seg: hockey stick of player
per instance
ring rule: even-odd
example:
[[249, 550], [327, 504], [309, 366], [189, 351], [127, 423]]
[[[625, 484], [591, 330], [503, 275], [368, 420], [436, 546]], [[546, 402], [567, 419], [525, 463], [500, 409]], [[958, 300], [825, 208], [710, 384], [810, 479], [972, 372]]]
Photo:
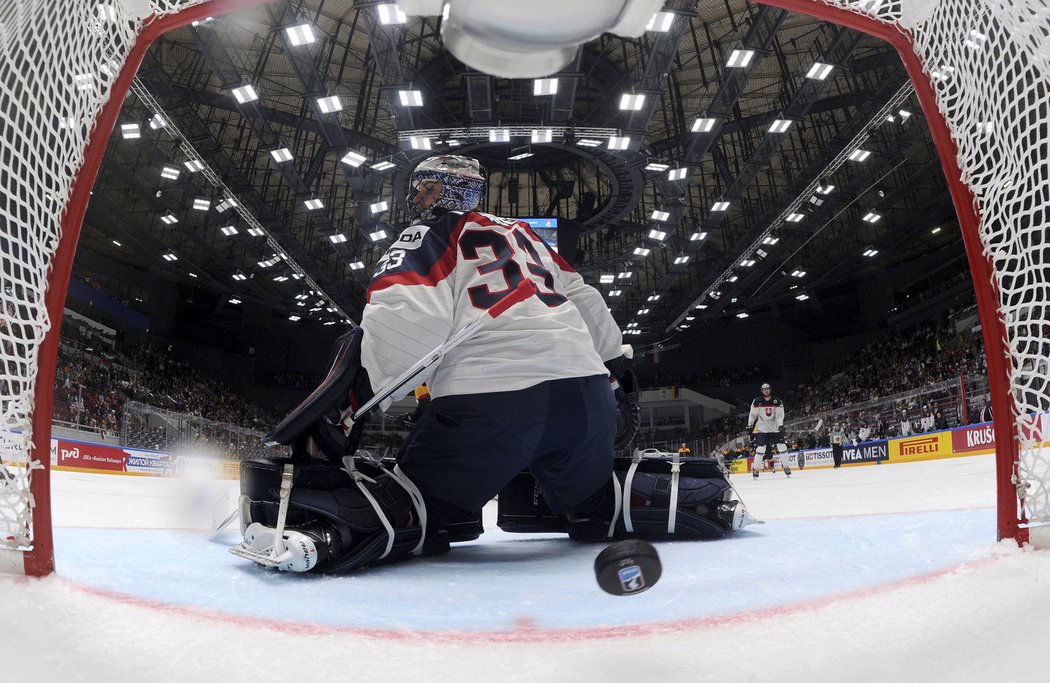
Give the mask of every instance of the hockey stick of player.
[[380, 404], [385, 401], [428, 368], [440, 360], [449, 351], [475, 334], [486, 322], [489, 318], [495, 319], [519, 302], [523, 301], [537, 291], [536, 285], [530, 279], [524, 279], [515, 290], [480, 315], [473, 321], [452, 335], [448, 339], [410, 367], [353, 413], [351, 420], [356, 421]]
[[218, 534], [228, 526], [240, 512], [239, 506], [231, 512], [226, 518], [213, 528], [207, 540], [214, 540]]

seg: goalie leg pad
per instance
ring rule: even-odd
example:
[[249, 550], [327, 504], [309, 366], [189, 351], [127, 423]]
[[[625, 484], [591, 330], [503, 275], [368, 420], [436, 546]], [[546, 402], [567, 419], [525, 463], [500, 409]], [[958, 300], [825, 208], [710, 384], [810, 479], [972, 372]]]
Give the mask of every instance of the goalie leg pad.
[[[622, 468], [615, 473], [616, 485], [610, 479], [595, 513], [586, 518], [568, 518], [551, 512], [528, 471], [517, 476], [499, 496], [498, 526], [507, 532], [546, 533], [567, 531], [572, 539], [584, 542], [597, 542], [627, 538], [639, 538], [649, 540], [676, 539], [714, 539], [739, 529], [743, 524], [744, 506], [731, 498], [731, 487], [714, 460], [699, 459], [695, 462], [683, 463], [678, 480], [678, 493], [673, 530], [668, 531], [671, 506], [672, 474], [668, 463], [645, 461], [632, 476], [630, 494], [624, 493], [618, 506], [616, 490], [624, 490], [628, 472]], [[608, 536], [614, 513], [617, 517], [614, 536]]]
[[[383, 511], [390, 533], [370, 502], [345, 471], [332, 464], [318, 463], [296, 467], [287, 513], [285, 541], [294, 555], [278, 568], [288, 571], [342, 572], [374, 564], [409, 558], [419, 541], [422, 531], [415, 518], [413, 503], [404, 489], [385, 470], [362, 463], [357, 464], [369, 479], [364, 485]], [[275, 525], [279, 507], [279, 482], [282, 463], [245, 460], [241, 467], [241, 493], [249, 502], [245, 543], [252, 547], [274, 543], [275, 533], [271, 527]]]

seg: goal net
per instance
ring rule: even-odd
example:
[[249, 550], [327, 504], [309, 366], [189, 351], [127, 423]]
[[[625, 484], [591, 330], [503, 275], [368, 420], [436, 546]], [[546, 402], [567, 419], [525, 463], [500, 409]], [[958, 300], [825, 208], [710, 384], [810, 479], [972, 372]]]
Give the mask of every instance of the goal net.
[[[1040, 0], [762, 0], [768, 4], [804, 13], [884, 38], [898, 49], [913, 79], [951, 187], [971, 265], [987, 352], [998, 452], [999, 536], [1047, 543], [1043, 530], [1050, 529], [1050, 457], [1044, 443], [1050, 406], [1050, 282], [1047, 278], [1050, 169], [1047, 148], [1050, 89], [1050, 7]], [[0, 342], [4, 347], [0, 375], [0, 454], [6, 474], [0, 481], [0, 570], [43, 575], [53, 570], [49, 501], [50, 422], [58, 329], [76, 243], [91, 187], [122, 102], [147, 45], [162, 32], [262, 0], [65, 0], [61, 2], [11, 1], [0, 3], [0, 268]]]

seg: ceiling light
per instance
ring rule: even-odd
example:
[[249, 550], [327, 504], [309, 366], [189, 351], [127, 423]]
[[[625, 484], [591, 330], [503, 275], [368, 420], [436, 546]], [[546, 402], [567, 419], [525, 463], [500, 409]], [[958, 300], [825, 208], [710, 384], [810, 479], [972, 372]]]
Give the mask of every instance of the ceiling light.
[[162, 255], [162, 258], [169, 262], [173, 262], [179, 259], [173, 252], [169, 252]]
[[779, 242], [779, 238], [773, 235], [769, 235], [762, 240], [762, 244], [767, 245], [774, 245]]
[[931, 230], [931, 234], [937, 234], [943, 229], [939, 226], [937, 227], [936, 227]]
[[291, 321], [296, 322], [294, 321], [298, 321], [302, 318], [298, 315], [293, 314], [288, 316], [288, 320]]
[[355, 168], [360, 166], [365, 163], [368, 157], [352, 150], [346, 153], [340, 160], [343, 163]]
[[263, 230], [257, 227], [252, 227], [247, 230], [247, 233], [251, 236], [256, 237], [260, 237], [265, 234]]
[[205, 211], [209, 210], [211, 205], [210, 200], [199, 198], [195, 198], [193, 201], [192, 207], [194, 210]]
[[162, 178], [174, 180], [178, 178], [180, 174], [179, 169], [171, 166], [164, 166], [160, 174]]
[[232, 305], [238, 305], [242, 303], [243, 302], [239, 299], [235, 297], [232, 297], [228, 299], [228, 303]]
[[601, 274], [599, 280], [600, 284], [611, 284], [614, 282], [615, 276], [612, 274]]
[[647, 31], [665, 32], [669, 31], [673, 23], [675, 16], [673, 13], [660, 11], [655, 13], [650, 19], [646, 26]]
[[727, 282], [732, 283], [733, 283], [739, 280], [739, 276], [735, 274], [734, 274], [727, 278]]
[[533, 152], [525, 151], [512, 156], [508, 157], [508, 160], [521, 160], [533, 156]]
[[238, 103], [242, 104], [253, 101], [258, 100], [259, 97], [253, 86], [249, 84], [233, 89], [232, 92]]
[[234, 208], [238, 206], [237, 201], [230, 197], [226, 197], [216, 205], [216, 212], [222, 213], [231, 208]]
[[412, 149], [421, 150], [432, 150], [432, 145], [430, 137], [419, 136], [411, 136], [409, 141]]
[[649, 314], [650, 310], [649, 308], [642, 308], [637, 311], [637, 315], [645, 315]]
[[830, 184], [826, 182], [820, 182], [815, 191], [820, 194], [825, 195], [830, 194], [837, 186]]
[[370, 204], [370, 211], [372, 215], [383, 212], [388, 210], [388, 203], [384, 201], [374, 203]]
[[736, 314], [736, 318], [743, 319], [749, 317], [749, 314], [745, 311], [741, 311]]
[[601, 145], [602, 143], [600, 140], [584, 138], [576, 142], [577, 146], [590, 147], [596, 147]]
[[510, 134], [509, 129], [504, 128], [502, 129], [489, 129], [488, 133], [490, 142], [497, 143], [504, 143], [510, 141]]
[[178, 222], [178, 220], [175, 216], [171, 214], [166, 214], [168, 215], [161, 216], [160, 220], [164, 223], [170, 225]]
[[553, 95], [557, 93], [558, 87], [558, 78], [548, 78], [544, 79], [534, 79], [534, 96], [538, 96]]
[[646, 167], [645, 165], [645, 170], [649, 171], [660, 172], [666, 171], [670, 168], [669, 164], [662, 163], [658, 162], [650, 162]]
[[320, 111], [323, 114], [331, 113], [341, 111], [343, 108], [339, 96], [332, 96], [322, 97], [317, 99], [317, 104]]
[[742, 259], [739, 265], [742, 267], [753, 267], [757, 261], [755, 259]]
[[93, 76], [89, 73], [83, 73], [74, 75], [74, 81], [78, 90], [89, 90], [92, 88], [93, 80]]
[[671, 181], [676, 181], [684, 179], [688, 176], [689, 170], [686, 166], [686, 168], [679, 168], [673, 169], [668, 172], [668, 179]]
[[804, 219], [805, 215], [801, 213], [791, 213], [784, 219], [788, 222], [797, 223]]
[[902, 109], [898, 111], [898, 113], [904, 121], [911, 117], [911, 112], [907, 110]]
[[372, 169], [378, 171], [382, 171], [390, 169], [395, 167], [395, 164], [389, 161], [384, 160], [375, 164], [371, 166]]
[[288, 277], [284, 275], [278, 275], [273, 278], [273, 281], [278, 282], [284, 282], [288, 281]]
[[805, 292], [801, 292], [794, 297], [799, 301], [805, 301], [809, 299], [809, 297]]
[[873, 224], [877, 222], [881, 219], [881, 215], [874, 212], [869, 212], [863, 216], [862, 220], [869, 223]]
[[233, 279], [239, 281], [243, 281], [248, 279], [247, 276], [242, 273], [238, 272], [239, 273], [234, 273], [232, 276]]
[[315, 210], [323, 208], [323, 202], [319, 199], [314, 198], [304, 201], [304, 206], [309, 210]]
[[707, 304], [700, 303], [702, 304], [697, 304], [694, 308], [698, 310], [703, 310], [708, 308]]
[[608, 295], [610, 297], [618, 297], [622, 295], [622, 290], [620, 289], [612, 289], [614, 290], [609, 290]]
[[727, 67], [734, 68], [743, 68], [748, 66], [755, 54], [755, 50], [741, 49], [734, 49], [731, 54], [726, 64]]
[[806, 78], [823, 81], [829, 76], [834, 67], [833, 65], [820, 62], [814, 62], [806, 75]]
[[650, 217], [653, 220], [662, 221], [666, 221], [670, 218], [670, 213], [665, 211], [659, 210], [654, 210]]
[[286, 148], [281, 148], [270, 151], [270, 154], [277, 163], [285, 162], [291, 160], [293, 156], [289, 149], [285, 147]]
[[303, 24], [285, 28], [285, 33], [289, 43], [293, 46], [298, 46], [315, 42], [315, 37], [313, 33], [312, 28], [309, 24]]
[[775, 119], [768, 130], [769, 133], [784, 133], [788, 131], [792, 125], [793, 121], [786, 119]]
[[223, 234], [227, 236], [232, 236], [238, 234], [239, 231], [232, 225], [228, 225], [220, 229]]
[[167, 127], [168, 124], [164, 117], [159, 114], [155, 114], [149, 121], [149, 125], [151, 129], [156, 130]]
[[402, 24], [407, 23], [407, 15], [395, 4], [379, 4], [376, 8], [381, 24], [385, 25]]
[[354, 271], [361, 270], [365, 267], [362, 261], [349, 262], [348, 267]]
[[873, 247], [869, 247], [863, 252], [863, 256], [868, 257], [873, 257], [879, 253], [877, 249]]
[[674, 265], [682, 265], [687, 263], [691, 258], [687, 255], [681, 255], [683, 256], [676, 257], [674, 261]]
[[198, 278], [198, 276], [196, 273], [192, 272], [188, 272], [187, 275], [193, 278]]
[[704, 231], [698, 231], [693, 233], [690, 237], [690, 241], [701, 241], [707, 238], [708, 233]]
[[116, 240], [111, 240], [114, 245], [118, 247], [122, 247], [122, 243], [120, 241]]
[[701, 132], [704, 133], [712, 131], [717, 123], [717, 120], [713, 118], [697, 118], [693, 123], [691, 131], [695, 133]]
[[417, 107], [423, 105], [422, 93], [418, 90], [400, 90], [398, 93], [401, 104], [406, 107]]
[[801, 278], [806, 275], [806, 271], [795, 268], [790, 274], [792, 277]]
[[137, 139], [141, 137], [141, 134], [139, 124], [133, 123], [120, 125], [123, 138], [128, 140], [133, 139]]
[[728, 210], [730, 206], [730, 202], [724, 201], [719, 201], [712, 204], [711, 211], [719, 212]]
[[654, 229], [649, 232], [648, 236], [650, 239], [654, 239], [660, 241], [664, 240], [668, 234], [666, 232]]
[[209, 15], [202, 20], [196, 20], [191, 22], [191, 26], [195, 28], [200, 26], [205, 25], [213, 21], [215, 19]]
[[624, 280], [625, 279], [630, 279], [633, 275], [633, 271], [622, 271], [617, 275], [618, 279]]
[[849, 159], [853, 161], [862, 162], [866, 160], [870, 156], [871, 152], [866, 150], [860, 149], [858, 148], [849, 155]]
[[547, 128], [542, 129], [532, 129], [530, 140], [533, 143], [548, 143], [552, 142], [553, 136], [553, 129]]
[[367, 235], [372, 242], [377, 242], [384, 239], [388, 236], [386, 230], [381, 229]]
[[196, 159], [192, 159], [184, 162], [184, 166], [192, 173], [200, 171], [204, 168], [204, 163], [200, 160]]
[[619, 105], [620, 110], [629, 111], [639, 111], [643, 108], [645, 100], [645, 94], [623, 93]]
[[608, 140], [608, 147], [612, 150], [626, 150], [631, 142], [631, 138], [628, 136], [617, 137], [619, 136], [611, 136]]
[[634, 256], [644, 257], [648, 256], [650, 252], [650, 249], [642, 247], [636, 247], [633, 252]]

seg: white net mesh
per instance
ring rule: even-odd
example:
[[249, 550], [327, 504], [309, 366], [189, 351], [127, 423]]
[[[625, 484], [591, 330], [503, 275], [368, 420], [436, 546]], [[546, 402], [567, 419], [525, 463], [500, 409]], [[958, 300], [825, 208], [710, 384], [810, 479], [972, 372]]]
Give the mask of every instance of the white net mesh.
[[64, 0], [60, 2], [0, 1], [0, 251], [2, 255], [2, 284], [0, 312], [0, 342], [3, 346], [3, 362], [0, 368], [0, 456], [5, 464], [0, 476], [0, 553], [5, 549], [25, 550], [34, 547], [33, 507], [47, 501], [34, 501], [29, 491], [32, 479], [49, 453], [36, 453], [31, 446], [33, 406], [40, 346], [51, 323], [45, 305], [45, 293], [61, 229], [61, 221], [97, 118], [147, 16], [178, 11], [201, 1]]
[[1005, 343], [988, 349], [988, 354], [1006, 352], [1011, 396], [1016, 408], [1014, 435], [1019, 445], [1016, 482], [1023, 510], [1032, 526], [1050, 525], [1050, 450], [1043, 444], [1050, 434], [1046, 427], [1050, 402], [1050, 240], [1050, 157], [1047, 153], [1050, 121], [1050, 5], [1043, 0], [936, 0], [889, 2], [885, 0], [831, 1], [827, 3], [908, 28], [918, 55], [935, 92], [937, 103], [957, 145], [961, 180], [972, 192], [980, 220], [979, 237], [994, 272], [993, 282], [975, 282], [975, 287], [995, 289], [1006, 334]]
[[[1050, 336], [1047, 227], [1050, 202], [1050, 155], [1046, 154], [1050, 93], [1050, 7], [1042, 0], [858, 0], [829, 0], [827, 4], [908, 28], [934, 87], [940, 109], [957, 143], [963, 182], [972, 190], [981, 218], [980, 237], [995, 272], [995, 281], [974, 283], [980, 288], [997, 288], [1000, 312], [1005, 324], [1012, 397], [1018, 407], [1015, 434], [1021, 446], [1017, 477], [1025, 514], [1034, 524], [1050, 524], [1050, 458], [1043, 444], [1043, 424], [1050, 406]], [[12, 478], [0, 476], [0, 548], [29, 549], [34, 542], [29, 486], [38, 460], [49, 455], [31, 450], [33, 401], [40, 346], [50, 325], [43, 300], [66, 206], [97, 118], [142, 25], [142, 17], [179, 11], [204, 0], [65, 0], [61, 2], [0, 1], [0, 258], [2, 262], [0, 328], [3, 356], [0, 377], [0, 453]]]

